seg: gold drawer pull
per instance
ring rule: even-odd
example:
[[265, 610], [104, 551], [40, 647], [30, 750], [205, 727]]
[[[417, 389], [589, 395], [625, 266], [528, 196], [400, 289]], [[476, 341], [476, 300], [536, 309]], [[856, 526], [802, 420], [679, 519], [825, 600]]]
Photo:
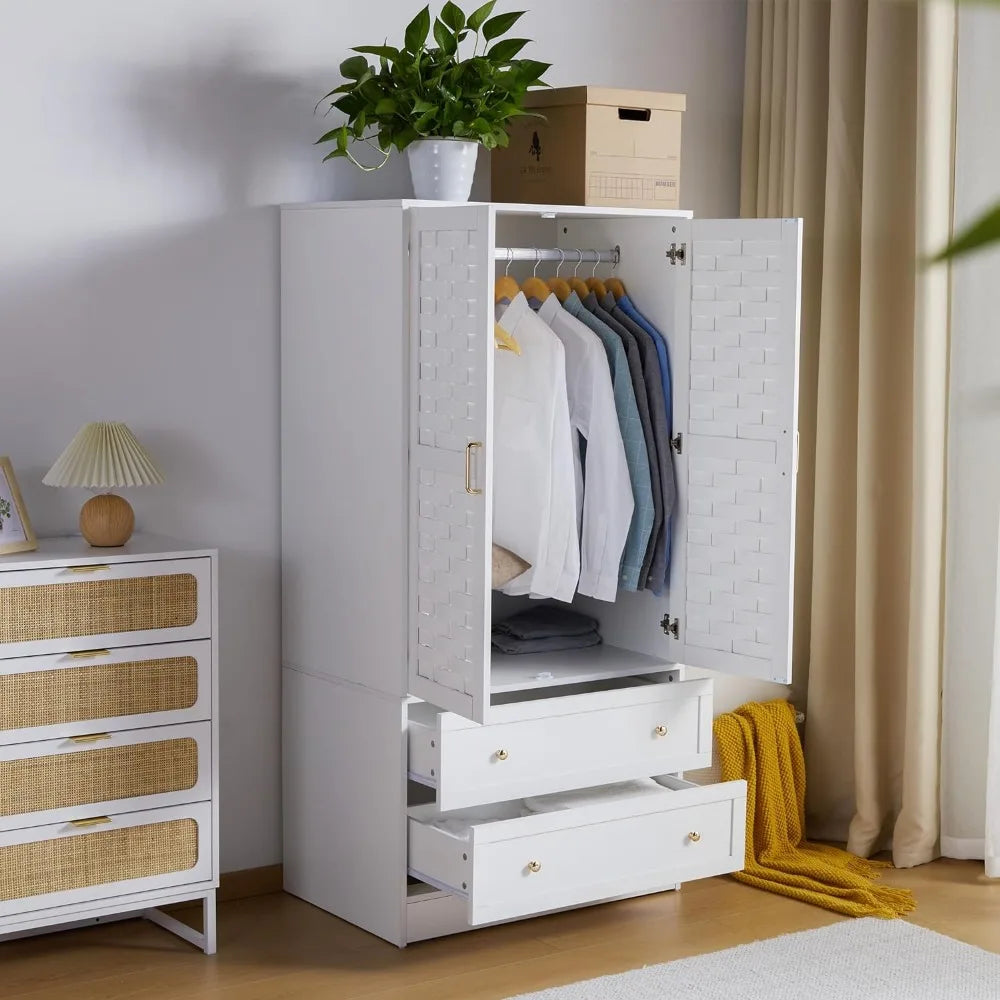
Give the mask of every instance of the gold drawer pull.
[[667, 735], [668, 730], [666, 726], [662, 725], [657, 725], [654, 729], [654, 735], [657, 737], [663, 737]]
[[76, 574], [83, 574], [110, 571], [111, 567], [107, 564], [92, 564], [90, 565], [85, 565], [69, 567], [68, 572]]
[[472, 485], [473, 477], [472, 473], [473, 459], [473, 449], [480, 449], [483, 447], [482, 442], [473, 441], [469, 443], [466, 448], [465, 467], [465, 490], [470, 495], [482, 495], [482, 488], [474, 488]]
[[71, 742], [78, 744], [86, 744], [100, 742], [106, 740], [111, 739], [111, 733], [94, 733], [74, 736], [70, 737]]
[[506, 761], [509, 757], [509, 752], [505, 749], [500, 749], [496, 751], [495, 757], [500, 761]]
[[701, 838], [701, 833], [694, 831], [688, 833], [689, 840], [695, 843], [699, 842]]
[[537, 861], [530, 861], [527, 865], [527, 870], [532, 873], [538, 873], [541, 869], [541, 863]]
[[99, 816], [84, 819], [72, 820], [70, 822], [74, 827], [83, 828], [109, 824], [113, 821], [107, 816]]
[[73, 651], [68, 654], [72, 659], [90, 659], [110, 655], [110, 649], [94, 649], [90, 650]]

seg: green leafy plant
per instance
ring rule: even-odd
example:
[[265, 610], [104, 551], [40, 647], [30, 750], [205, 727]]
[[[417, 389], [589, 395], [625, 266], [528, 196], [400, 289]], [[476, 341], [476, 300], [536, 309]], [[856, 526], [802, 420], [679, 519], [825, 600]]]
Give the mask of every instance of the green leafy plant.
[[[335, 144], [324, 160], [344, 156], [366, 171], [380, 168], [394, 149], [401, 151], [420, 138], [454, 138], [479, 142], [487, 149], [508, 145], [507, 123], [515, 117], [532, 113], [523, 109], [523, 96], [530, 87], [544, 85], [541, 78], [551, 64], [516, 58], [529, 39], [503, 37], [526, 12], [492, 14], [496, 0], [490, 0], [467, 16], [459, 6], [449, 0], [432, 23], [429, 7], [424, 7], [406, 27], [401, 49], [387, 44], [356, 47], [339, 68], [346, 82], [327, 93], [316, 107], [333, 97], [330, 106], [347, 116], [346, 123], [325, 133], [317, 142]], [[352, 140], [365, 142], [382, 154], [382, 162], [370, 167], [358, 162], [349, 149]], [[460, 49], [471, 41], [471, 53], [462, 59]], [[378, 57], [378, 66], [370, 64], [366, 56]]]

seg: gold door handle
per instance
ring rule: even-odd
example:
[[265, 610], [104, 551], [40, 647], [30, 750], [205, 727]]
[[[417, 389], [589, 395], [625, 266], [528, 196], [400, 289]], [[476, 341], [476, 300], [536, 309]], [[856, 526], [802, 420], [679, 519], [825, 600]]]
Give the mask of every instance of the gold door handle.
[[505, 749], [500, 749], [496, 751], [495, 757], [500, 761], [506, 761], [509, 757], [509, 752]]
[[527, 865], [527, 870], [532, 873], [538, 873], [541, 869], [541, 863], [537, 861], [529, 861]]
[[83, 828], [109, 824], [112, 822], [110, 817], [106, 816], [99, 816], [84, 819], [72, 820], [70, 822], [74, 827]]
[[106, 740], [111, 739], [111, 733], [96, 733], [92, 734], [79, 735], [70, 737], [71, 742], [78, 744], [86, 744], [100, 742]]
[[465, 486], [466, 492], [470, 495], [482, 495], [482, 489], [473, 487], [473, 450], [483, 448], [482, 442], [473, 441], [466, 446], [465, 469]]
[[110, 655], [110, 650], [106, 649], [94, 649], [90, 650], [74, 651], [69, 653], [69, 656], [74, 659], [90, 659]]
[[70, 573], [81, 574], [94, 573], [98, 572], [109, 571], [111, 567], [107, 564], [92, 564], [90, 565], [85, 565], [69, 567], [68, 570]]
[[667, 735], [668, 730], [666, 726], [662, 725], [657, 725], [654, 729], [654, 735], [657, 737], [663, 737]]
[[697, 831], [689, 832], [688, 837], [690, 841], [695, 843], [699, 842], [701, 838], [701, 834]]

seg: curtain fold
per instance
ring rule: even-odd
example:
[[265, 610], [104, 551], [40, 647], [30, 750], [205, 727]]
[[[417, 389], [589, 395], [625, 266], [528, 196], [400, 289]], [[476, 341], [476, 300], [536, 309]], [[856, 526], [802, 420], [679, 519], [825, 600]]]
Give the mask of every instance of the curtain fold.
[[866, 857], [892, 842], [894, 861], [904, 867], [934, 858], [939, 827], [937, 802], [942, 613], [949, 284], [947, 268], [923, 268], [920, 258], [947, 240], [951, 219], [955, 66], [955, 12], [953, 0], [902, 3], [897, 0], [749, 0], [742, 189], [744, 215], [801, 215], [805, 220], [799, 533], [796, 574], [796, 670], [808, 669], [806, 753], [808, 771], [807, 810], [813, 835], [847, 840], [849, 849]]

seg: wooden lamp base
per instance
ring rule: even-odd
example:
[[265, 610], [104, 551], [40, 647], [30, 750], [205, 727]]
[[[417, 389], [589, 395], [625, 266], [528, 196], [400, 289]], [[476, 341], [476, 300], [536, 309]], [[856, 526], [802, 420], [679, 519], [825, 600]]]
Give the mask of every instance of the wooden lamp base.
[[114, 494], [102, 494], [93, 497], [85, 503], [80, 512], [79, 524], [82, 535], [92, 547], [120, 547], [128, 541], [134, 531], [134, 513], [130, 504], [123, 498]]

